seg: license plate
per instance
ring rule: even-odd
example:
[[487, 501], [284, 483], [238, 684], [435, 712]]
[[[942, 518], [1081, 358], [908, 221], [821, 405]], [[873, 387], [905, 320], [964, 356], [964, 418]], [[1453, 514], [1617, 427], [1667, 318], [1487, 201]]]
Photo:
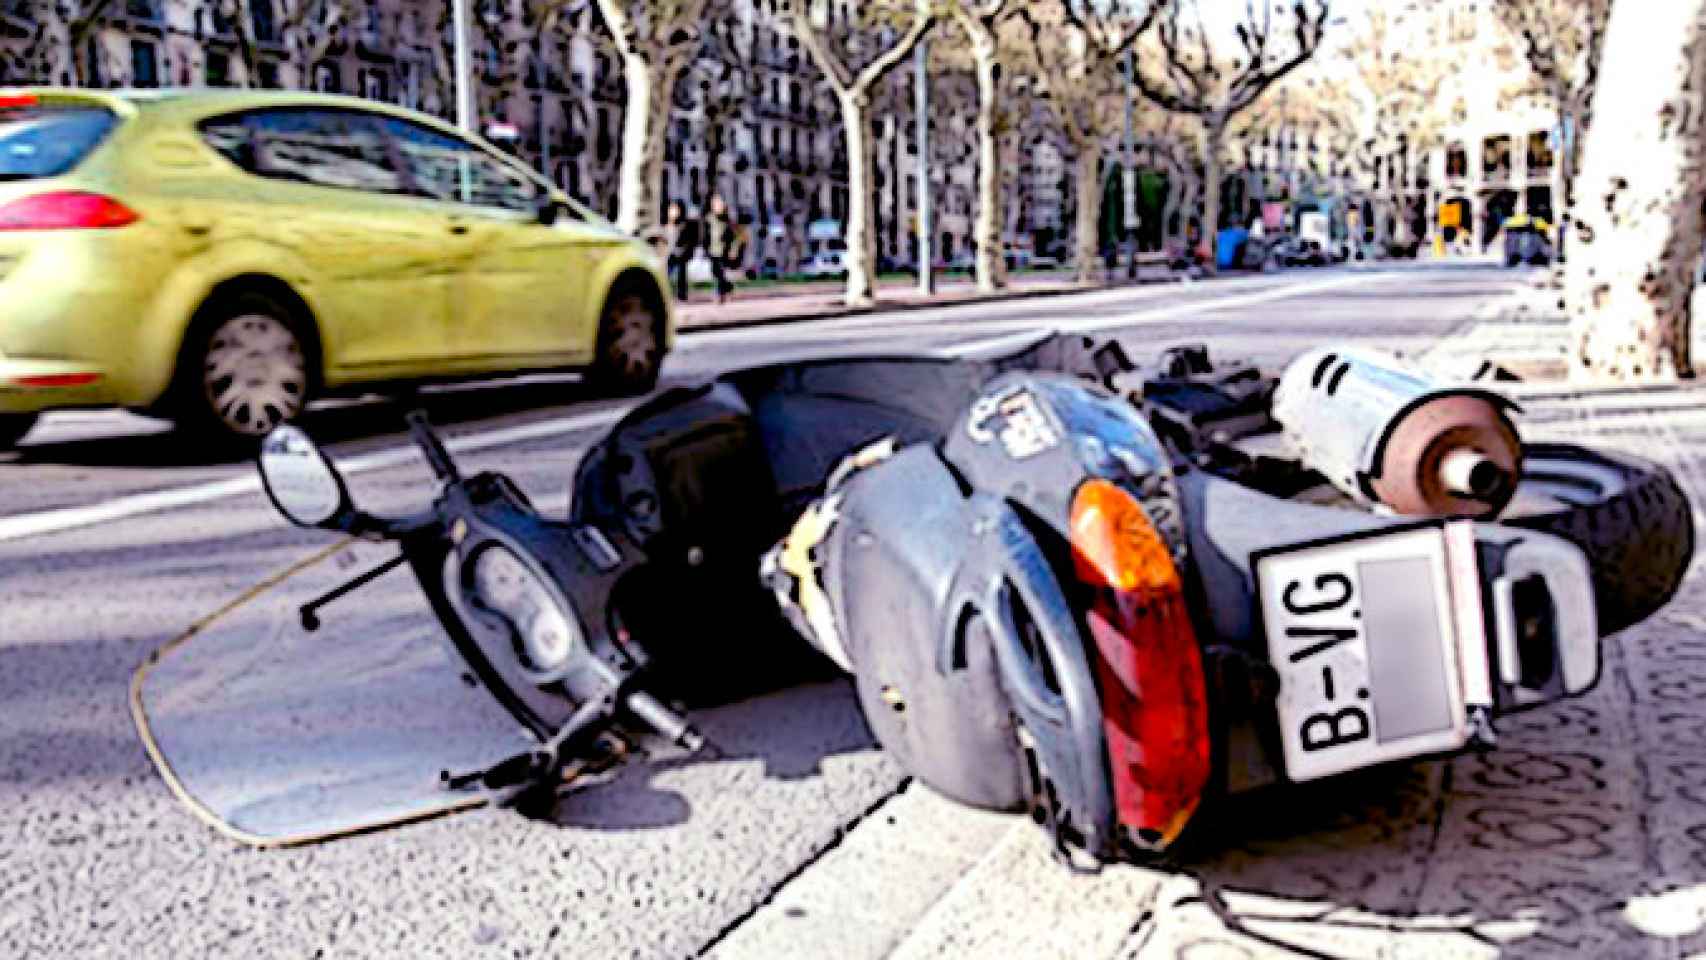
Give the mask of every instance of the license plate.
[[1261, 555], [1255, 564], [1269, 653], [1281, 679], [1277, 707], [1287, 773], [1292, 780], [1303, 781], [1393, 760], [1464, 747], [1470, 735], [1467, 705], [1492, 702], [1472, 524], [1456, 523], [1310, 545]]

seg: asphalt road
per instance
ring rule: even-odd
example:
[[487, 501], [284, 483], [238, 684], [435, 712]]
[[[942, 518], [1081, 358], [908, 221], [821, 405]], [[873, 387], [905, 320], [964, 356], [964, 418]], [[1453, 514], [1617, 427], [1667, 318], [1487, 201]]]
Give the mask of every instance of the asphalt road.
[[[20, 452], [0, 458], [0, 956], [683, 956], [724, 940], [783, 883], [828, 851], [850, 826], [896, 793], [902, 774], [874, 748], [844, 684], [815, 685], [717, 709], [703, 721], [727, 750], [725, 759], [628, 770], [609, 785], [570, 798], [548, 822], [498, 810], [466, 814], [318, 846], [257, 853], [211, 832], [172, 800], [136, 741], [125, 700], [131, 672], [153, 649], [232, 596], [323, 544], [323, 537], [287, 528], [266, 506], [247, 463], [222, 462], [152, 422], [115, 412], [50, 416]], [[666, 382], [691, 381], [732, 366], [838, 352], [994, 349], [1050, 327], [1118, 335], [1137, 356], [1180, 342], [1206, 341], [1216, 353], [1278, 360], [1316, 344], [1352, 341], [1421, 350], [1509, 289], [1513, 276], [1493, 269], [1417, 265], [1386, 269], [1309, 271], [687, 335], [666, 371]], [[462, 447], [465, 468], [506, 470], [548, 511], [561, 510], [579, 451], [623, 406], [582, 396], [570, 378], [541, 378], [501, 387], [439, 391], [428, 408]], [[315, 411], [307, 424], [351, 474], [356, 499], [381, 511], [425, 502], [433, 490], [424, 467], [403, 445], [397, 404], [374, 400]]]

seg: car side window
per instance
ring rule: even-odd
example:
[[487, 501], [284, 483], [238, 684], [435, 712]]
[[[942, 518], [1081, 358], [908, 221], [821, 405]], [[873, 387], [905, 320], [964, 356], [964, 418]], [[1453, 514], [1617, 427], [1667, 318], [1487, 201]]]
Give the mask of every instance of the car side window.
[[355, 111], [306, 108], [275, 108], [212, 119], [200, 125], [203, 138], [213, 147], [246, 171], [271, 179], [292, 180], [323, 186], [386, 193], [403, 192], [401, 173], [392, 165], [382, 129], [376, 117]]
[[463, 202], [463, 185], [469, 172], [470, 147], [464, 141], [416, 124], [394, 118], [386, 118], [384, 122], [397, 147], [400, 159], [410, 178], [414, 192], [432, 199], [448, 202]]
[[478, 152], [474, 155], [469, 202], [474, 205], [531, 212], [540, 197], [538, 187], [524, 175], [483, 152]]
[[400, 156], [413, 181], [417, 193], [438, 200], [531, 214], [542, 193], [541, 188], [530, 178], [470, 143], [424, 126], [396, 118], [387, 118], [386, 124], [397, 145]]

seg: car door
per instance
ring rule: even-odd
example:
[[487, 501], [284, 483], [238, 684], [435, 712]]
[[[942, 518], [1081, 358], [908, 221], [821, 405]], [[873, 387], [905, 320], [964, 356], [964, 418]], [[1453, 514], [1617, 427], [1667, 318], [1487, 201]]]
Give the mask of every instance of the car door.
[[459, 362], [465, 369], [498, 371], [579, 362], [591, 355], [590, 339], [577, 331], [585, 325], [580, 307], [593, 257], [587, 233], [570, 218], [543, 224], [537, 213], [549, 195], [544, 183], [474, 143], [422, 124], [396, 119], [390, 125], [404, 163], [422, 194], [444, 207], [467, 244], [450, 297], [450, 338]]
[[334, 383], [434, 373], [449, 355], [448, 308], [453, 259], [446, 247], [448, 220], [411, 197], [375, 114], [342, 108], [286, 107], [248, 111], [203, 122], [200, 130], [208, 143], [249, 172], [273, 182], [246, 203], [251, 238], [286, 248], [307, 270], [307, 276], [283, 278], [304, 285], [316, 306], [329, 379]]

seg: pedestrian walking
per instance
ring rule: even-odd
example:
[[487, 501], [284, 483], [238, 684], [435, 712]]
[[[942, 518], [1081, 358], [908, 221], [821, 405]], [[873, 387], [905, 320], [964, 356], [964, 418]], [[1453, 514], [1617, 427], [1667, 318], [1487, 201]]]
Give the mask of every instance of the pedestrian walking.
[[666, 252], [668, 273], [678, 302], [686, 303], [689, 298], [688, 266], [698, 242], [693, 222], [687, 219], [683, 205], [678, 201], [673, 201], [669, 204], [663, 231], [663, 244]]
[[728, 276], [736, 243], [735, 227], [722, 194], [713, 194], [708, 212], [704, 220], [704, 248], [709, 259], [716, 284], [718, 304], [729, 302], [735, 286]]

